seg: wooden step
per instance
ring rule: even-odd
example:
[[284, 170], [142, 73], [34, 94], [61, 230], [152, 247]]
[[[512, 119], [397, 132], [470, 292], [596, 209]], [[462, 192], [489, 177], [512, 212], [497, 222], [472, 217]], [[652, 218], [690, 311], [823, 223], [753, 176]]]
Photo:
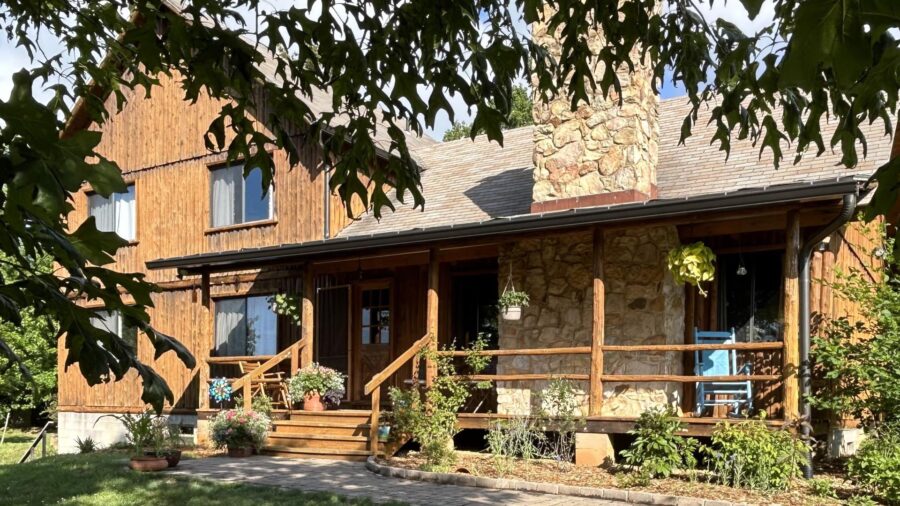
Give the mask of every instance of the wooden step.
[[351, 461], [365, 461], [371, 453], [366, 450], [347, 450], [316, 448], [301, 448], [279, 445], [267, 445], [261, 450], [261, 454], [293, 458], [310, 459], [344, 460]]
[[367, 423], [370, 419], [371, 415], [371, 411], [353, 410], [336, 410], [332, 411], [314, 412], [295, 411], [291, 413], [290, 420], [297, 421], [309, 421], [339, 423], [349, 423], [353, 422], [362, 423]]
[[338, 423], [330, 422], [286, 420], [287, 421], [273, 421], [274, 433], [305, 434], [333, 435], [356, 436], [360, 436], [367, 437], [369, 432], [369, 423]]
[[296, 448], [320, 449], [343, 450], [360, 450], [364, 451], [368, 449], [368, 438], [361, 436], [310, 434], [272, 433], [268, 436], [266, 444], [273, 446], [280, 446]]

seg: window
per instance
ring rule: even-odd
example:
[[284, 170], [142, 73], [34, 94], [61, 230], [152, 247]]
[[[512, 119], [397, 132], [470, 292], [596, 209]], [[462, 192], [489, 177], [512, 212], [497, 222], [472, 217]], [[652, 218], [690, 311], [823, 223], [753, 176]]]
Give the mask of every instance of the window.
[[98, 194], [92, 194], [88, 196], [89, 206], [89, 215], [95, 218], [97, 229], [106, 232], [114, 232], [122, 238], [128, 241], [134, 241], [136, 237], [136, 222], [135, 185], [128, 186], [125, 192], [111, 194], [108, 198]]
[[137, 329], [125, 324], [123, 319], [118, 311], [98, 311], [96, 316], [91, 318], [91, 324], [96, 328], [109, 331], [115, 334], [136, 349], [137, 337]]
[[381, 289], [367, 290], [362, 291], [361, 340], [362, 344], [386, 344], [390, 342], [390, 291], [386, 288]]
[[263, 192], [262, 183], [262, 171], [258, 168], [253, 168], [245, 178], [243, 174], [244, 165], [236, 165], [213, 170], [211, 174], [211, 227], [221, 227], [271, 219], [273, 215], [272, 195], [272, 187]]
[[269, 303], [269, 296], [250, 296], [252, 297], [223, 299], [216, 301], [215, 308], [215, 348], [217, 356], [235, 356], [274, 355], [277, 351], [277, 318]]
[[782, 252], [721, 255], [718, 259], [719, 275], [719, 315], [723, 330], [735, 329], [737, 342], [781, 341], [783, 328], [783, 299]]

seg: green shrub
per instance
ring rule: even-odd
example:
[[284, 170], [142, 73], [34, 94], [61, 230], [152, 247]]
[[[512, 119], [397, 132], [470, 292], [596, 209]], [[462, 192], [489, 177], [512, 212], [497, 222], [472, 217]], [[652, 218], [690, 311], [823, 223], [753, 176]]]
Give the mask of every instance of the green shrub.
[[833, 482], [827, 479], [815, 478], [809, 480], [807, 483], [812, 494], [818, 497], [829, 498], [837, 498], [837, 496]]
[[870, 497], [866, 495], [855, 495], [846, 501], [847, 506], [878, 506], [878, 504], [875, 500]]
[[75, 444], [78, 449], [78, 453], [83, 454], [94, 453], [99, 449], [99, 445], [89, 436], [83, 439], [79, 437], [75, 437]]
[[504, 474], [510, 470], [513, 459], [519, 459], [530, 460], [538, 458], [542, 455], [542, 448], [547, 441], [546, 435], [538, 426], [535, 420], [528, 416], [516, 416], [505, 420], [496, 420], [491, 423], [486, 439], [488, 447], [498, 470]]
[[735, 487], [767, 491], [786, 489], [793, 478], [801, 476], [801, 466], [805, 461], [809, 447], [788, 430], [769, 430], [762, 418], [735, 423], [725, 422], [718, 424], [712, 435], [710, 446], [702, 449], [707, 456], [710, 468], [722, 483]]
[[[426, 459], [425, 470], [436, 471], [447, 471], [455, 461], [455, 453], [453, 449], [453, 437], [459, 432], [458, 419], [458, 412], [468, 400], [474, 388], [487, 387], [487, 383], [474, 383], [458, 375], [451, 356], [440, 354], [430, 347], [423, 350], [422, 357], [434, 361], [437, 366], [437, 376], [430, 387], [426, 389], [424, 395], [417, 389], [405, 390], [394, 387], [389, 389], [395, 428], [398, 433], [408, 435], [418, 442]], [[466, 355], [465, 362], [469, 369], [469, 374], [478, 374], [489, 364], [489, 358], [476, 353], [487, 345], [480, 334]], [[451, 346], [443, 351], [451, 351], [455, 348]]]
[[861, 488], [873, 494], [884, 498], [894, 504], [900, 504], [900, 427], [895, 425], [883, 427], [865, 439], [857, 452], [849, 461], [847, 467], [848, 475]]
[[576, 432], [585, 425], [585, 419], [580, 414], [581, 403], [575, 386], [571, 381], [554, 377], [538, 395], [541, 403], [540, 416], [545, 423], [543, 427], [542, 436], [546, 432], [553, 432], [557, 436], [545, 440], [543, 456], [561, 464], [574, 462], [575, 438]]
[[[266, 393], [261, 391], [256, 395], [253, 396], [251, 402], [251, 407], [252, 411], [259, 413], [271, 418], [273, 407], [272, 400]], [[235, 406], [239, 407], [243, 406], [243, 395], [238, 395], [234, 397], [234, 402]]]
[[679, 420], [673, 407], [659, 407], [649, 409], [641, 414], [632, 430], [628, 432], [636, 438], [627, 450], [622, 451], [626, 464], [640, 468], [640, 474], [647, 478], [668, 477], [675, 471], [681, 469], [693, 469], [697, 464], [694, 453], [698, 446], [696, 439], [683, 437], [677, 434], [685, 427]]

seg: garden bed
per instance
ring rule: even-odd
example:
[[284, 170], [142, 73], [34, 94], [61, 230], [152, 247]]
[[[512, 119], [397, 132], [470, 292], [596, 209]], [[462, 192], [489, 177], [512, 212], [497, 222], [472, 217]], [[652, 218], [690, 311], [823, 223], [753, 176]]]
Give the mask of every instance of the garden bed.
[[[734, 488], [712, 483], [701, 474], [695, 481], [685, 477], [652, 480], [647, 486], [636, 482], [634, 473], [610, 471], [600, 468], [579, 467], [547, 460], [527, 460], [513, 459], [499, 467], [491, 455], [487, 454], [459, 451], [457, 455], [457, 461], [453, 468], [456, 473], [484, 477], [597, 488], [630, 490], [642, 492], [761, 505], [779, 504], [786, 505], [840, 505], [840, 500], [815, 495], [806, 482], [797, 481], [788, 491], [769, 493]], [[404, 456], [377, 460], [380, 464], [415, 470], [421, 469], [426, 460], [419, 454], [412, 452]], [[840, 497], [850, 497], [856, 492], [850, 483], [835, 475], [819, 475], [819, 478], [832, 481], [834, 489]]]

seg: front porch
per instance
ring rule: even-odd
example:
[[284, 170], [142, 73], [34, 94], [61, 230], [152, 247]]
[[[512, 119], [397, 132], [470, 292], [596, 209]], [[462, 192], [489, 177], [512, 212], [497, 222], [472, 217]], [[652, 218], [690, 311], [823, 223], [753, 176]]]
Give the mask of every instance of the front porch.
[[[303, 266], [300, 288], [303, 322], [297, 339], [272, 356], [208, 357], [202, 385], [221, 374], [215, 370], [238, 359], [259, 361], [253, 373], [235, 377], [232, 384], [248, 406], [255, 379], [277, 370], [286, 378], [313, 360], [348, 374], [347, 398], [341, 408], [355, 418], [355, 432], [346, 436], [366, 438], [369, 455], [379, 451], [374, 433], [382, 410], [387, 408], [386, 387], [429, 384], [435, 373], [433, 365], [419, 359], [419, 352], [429, 346], [466, 345], [481, 333], [488, 337], [491, 366], [471, 381], [491, 381], [495, 386], [475, 411], [459, 414], [463, 429], [485, 429], [493, 419], [525, 414], [534, 405], [534, 395], [551, 378], [572, 380], [582, 392], [586, 432], [607, 434], [626, 433], [643, 410], [658, 405], [677, 405], [688, 435], [709, 435], [717, 423], [730, 418], [727, 408], [707, 408], [697, 417], [695, 387], [698, 382], [751, 382], [754, 412], [765, 411], [768, 425], [776, 428], [797, 417], [797, 254], [800, 226], [814, 225], [828, 216], [821, 213], [787, 213], [747, 223], [744, 217], [722, 218], [718, 223], [652, 224], [628, 227], [585, 229], [461, 243], [442, 243], [426, 248], [383, 249], [360, 255], [308, 260]], [[667, 247], [702, 237], [721, 256], [720, 272], [705, 299], [691, 287], [675, 286], [663, 265]], [[700, 375], [694, 373], [695, 352], [734, 350], [741, 361], [752, 364], [750, 374]], [[532, 303], [518, 323], [500, 320], [496, 310], [498, 293], [511, 271], [515, 285], [531, 293]], [[696, 344], [693, 328], [706, 329], [736, 328], [737, 342], [726, 344]], [[286, 407], [275, 414], [286, 421], [303, 416]], [[201, 392], [202, 414], [211, 412], [206, 391]], [[734, 278], [734, 262], [739, 262], [744, 277]], [[309, 433], [328, 427], [310, 425]], [[206, 300], [213, 313], [216, 300]]]

